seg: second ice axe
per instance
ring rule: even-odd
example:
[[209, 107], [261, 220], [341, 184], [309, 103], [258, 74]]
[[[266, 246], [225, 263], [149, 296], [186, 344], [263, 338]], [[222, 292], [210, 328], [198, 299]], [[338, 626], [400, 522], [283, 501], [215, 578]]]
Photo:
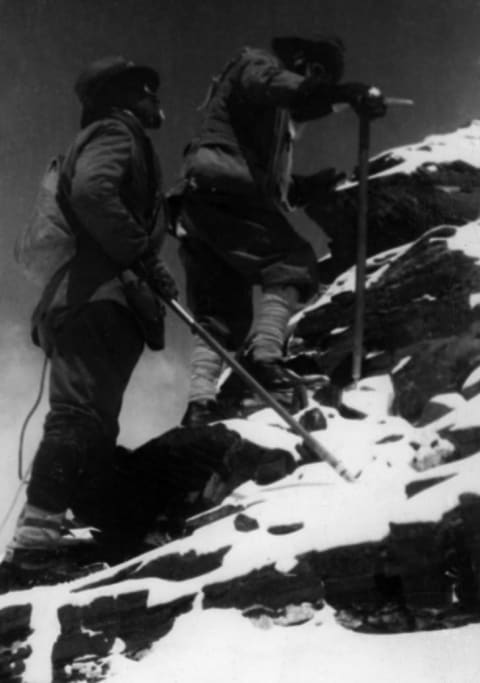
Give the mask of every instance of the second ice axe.
[[[358, 203], [357, 236], [356, 268], [355, 279], [355, 302], [352, 363], [352, 377], [354, 385], [361, 379], [362, 370], [365, 306], [365, 281], [367, 250], [368, 212], [368, 169], [370, 145], [370, 118], [366, 115], [359, 114], [358, 172]], [[402, 98], [387, 97], [383, 99], [388, 106], [413, 106], [413, 100]]]

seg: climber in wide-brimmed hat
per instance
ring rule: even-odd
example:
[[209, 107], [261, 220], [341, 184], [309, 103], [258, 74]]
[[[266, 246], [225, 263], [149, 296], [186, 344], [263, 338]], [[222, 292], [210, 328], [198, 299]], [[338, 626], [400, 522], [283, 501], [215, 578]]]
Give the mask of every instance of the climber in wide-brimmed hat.
[[111, 457], [119, 430], [118, 420], [124, 392], [146, 344], [153, 349], [163, 349], [164, 340], [162, 296], [176, 297], [175, 285], [160, 255], [165, 231], [160, 164], [146, 130], [160, 126], [162, 120], [157, 92], [160, 78], [153, 68], [137, 65], [121, 57], [109, 57], [94, 62], [85, 69], [76, 82], [75, 91], [83, 107], [82, 128], [68, 150], [61, 166], [57, 197], [75, 239], [75, 252], [72, 258], [57, 271], [45, 287], [33, 317], [34, 338], [50, 358], [50, 408], [45, 420], [42, 438], [34, 459], [25, 508], [20, 516], [0, 569], [0, 590], [44, 580], [45, 573], [54, 571], [61, 545], [61, 533], [67, 511], [76, 509], [78, 496], [87, 488], [95, 495], [104, 474], [104, 463]]
[[[189, 304], [198, 319], [217, 340], [232, 350], [241, 351], [242, 361], [254, 377], [268, 390], [278, 392], [291, 388], [292, 380], [281, 364], [288, 321], [298, 304], [306, 301], [317, 289], [316, 258], [311, 245], [296, 233], [285, 216], [285, 211], [303, 205], [314, 195], [321, 196], [334, 188], [339, 177], [335, 169], [329, 168], [307, 177], [292, 176], [292, 150], [298, 124], [333, 113], [333, 104], [343, 102], [372, 117], [385, 114], [385, 105], [380, 92], [372, 98], [369, 85], [361, 83], [342, 83], [345, 49], [338, 37], [311, 37], [281, 36], [273, 39], [271, 51], [248, 47], [239, 51], [212, 81], [203, 109], [203, 119], [198, 134], [186, 149], [181, 180], [171, 194], [172, 202], [181, 207], [180, 220], [183, 230], [181, 253], [186, 270]], [[217, 382], [222, 369], [222, 359], [201, 339], [196, 337], [192, 357], [189, 402], [182, 424], [192, 427], [219, 418], [222, 413], [216, 400]], [[253, 326], [251, 288], [260, 284], [261, 295]]]
[[[160, 126], [163, 120], [163, 113], [158, 104], [153, 109], [151, 103], [157, 96], [160, 80], [158, 72], [151, 67], [137, 64], [119, 56], [101, 58], [91, 63], [81, 72], [74, 86], [75, 91], [83, 107], [82, 120], [82, 125], [87, 125], [93, 120], [106, 114], [115, 107], [129, 110], [133, 107], [148, 128], [155, 128]], [[145, 111], [148, 111], [148, 116], [145, 120]]]

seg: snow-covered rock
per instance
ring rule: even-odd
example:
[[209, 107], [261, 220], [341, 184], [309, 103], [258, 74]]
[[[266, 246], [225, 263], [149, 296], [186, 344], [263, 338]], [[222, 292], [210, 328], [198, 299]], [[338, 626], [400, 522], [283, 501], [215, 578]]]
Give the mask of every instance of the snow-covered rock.
[[[264, 486], [249, 480], [233, 490], [220, 506], [190, 518], [187, 527], [193, 533], [121, 564], [67, 584], [33, 589], [0, 597], [0, 637], [5, 657], [16, 674], [25, 666], [21, 680], [41, 683], [53, 680], [87, 680], [101, 680], [126, 659], [148, 658], [154, 643], [168, 634], [171, 640], [184, 614], [194, 614], [199, 631], [210, 620], [210, 610], [235, 610], [244, 620], [246, 629], [279, 628], [313, 621], [321, 640], [323, 622], [332, 623], [332, 608], [336, 609], [338, 630], [345, 624], [363, 631], [388, 629], [401, 631], [445, 626], [440, 610], [468, 623], [469, 617], [454, 609], [476, 595], [477, 585], [471, 574], [471, 563], [480, 561], [475, 520], [480, 520], [480, 454], [421, 473], [410, 462], [427, 438], [403, 419], [389, 416], [348, 419], [325, 407], [331, 421], [327, 428], [314, 434], [353, 468], [355, 462], [360, 474], [354, 483], [346, 483], [325, 463], [300, 464], [297, 448], [299, 438], [286, 431], [283, 425], [260, 427], [258, 420], [231, 420], [225, 424], [241, 438], [273, 451], [281, 445], [299, 465], [292, 473]], [[377, 607], [393, 603], [397, 606], [388, 619], [379, 626], [374, 619]], [[127, 668], [132, 681], [140, 680], [133, 665]]]
[[[368, 256], [416, 239], [430, 228], [443, 224], [460, 225], [471, 221], [478, 217], [480, 204], [480, 119], [449, 134], [427, 136], [421, 143], [394, 148], [370, 160], [368, 240]], [[330, 239], [331, 259], [322, 264], [320, 272], [326, 282], [354, 264], [356, 256], [357, 209], [357, 182], [348, 182], [336, 192], [331, 202], [312, 203], [306, 211], [326, 232]]]
[[[392, 150], [371, 160], [370, 241], [366, 298], [364, 378], [351, 386], [355, 183], [347, 183], [329, 207], [309, 209], [334, 234], [331, 274], [338, 276], [325, 292], [293, 319], [287, 364], [302, 376], [326, 373], [332, 382], [310, 382], [291, 396], [290, 409], [304, 429], [343, 464], [354, 481], [346, 481], [326, 461], [320, 462], [273, 409], [242, 401], [241, 415], [198, 430], [175, 429], [131, 452], [119, 448], [100, 489], [79, 492], [75, 514], [114, 535], [125, 556], [158, 515], [187, 517], [168, 543], [69, 583], [0, 595], [0, 680], [30, 683], [107, 680], [131, 683], [162, 680], [178, 683], [261, 680], [270, 683], [317, 680], [362, 682], [370, 680], [422, 683], [442, 680], [466, 683], [478, 678], [479, 668], [474, 645], [480, 634], [480, 378], [480, 223], [478, 217], [480, 186], [480, 125], [478, 121], [449, 135], [428, 137], [422, 143]], [[396, 632], [394, 640], [377, 635]]]
[[[467, 391], [472, 397], [478, 385], [473, 374], [480, 364], [480, 337], [478, 297], [480, 292], [480, 220], [461, 226], [442, 226], [433, 228], [411, 243], [369, 260], [367, 272], [365, 323], [365, 371], [366, 375], [390, 373], [395, 389], [397, 410], [410, 420], [418, 420], [429, 400], [436, 394]], [[348, 383], [351, 361], [355, 297], [353, 290], [353, 269], [337, 278], [319, 300], [296, 316], [293, 343], [297, 353], [311, 354], [315, 348], [315, 362], [340, 385]]]

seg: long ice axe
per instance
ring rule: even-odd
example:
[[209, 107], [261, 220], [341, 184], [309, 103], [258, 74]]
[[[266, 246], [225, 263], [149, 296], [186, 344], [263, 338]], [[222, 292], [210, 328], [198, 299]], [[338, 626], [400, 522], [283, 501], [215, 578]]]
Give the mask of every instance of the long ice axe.
[[[370, 143], [370, 118], [365, 115], [359, 115], [358, 178], [358, 209], [356, 266], [355, 281], [355, 303], [353, 345], [352, 377], [354, 385], [361, 379], [362, 367], [364, 332], [365, 302], [365, 282], [367, 250], [368, 204], [368, 170]], [[414, 102], [410, 99], [390, 97], [385, 99], [386, 106], [413, 106]]]
[[287, 423], [291, 430], [302, 438], [305, 444], [320, 460], [325, 462], [329, 465], [344, 479], [349, 482], [353, 482], [355, 478], [338, 458], [323, 446], [296, 420], [290, 414], [253, 376], [205, 329], [174, 299], [164, 298], [165, 303], [189, 326], [191, 330], [204, 340], [227, 364], [245, 383], [252, 390]]

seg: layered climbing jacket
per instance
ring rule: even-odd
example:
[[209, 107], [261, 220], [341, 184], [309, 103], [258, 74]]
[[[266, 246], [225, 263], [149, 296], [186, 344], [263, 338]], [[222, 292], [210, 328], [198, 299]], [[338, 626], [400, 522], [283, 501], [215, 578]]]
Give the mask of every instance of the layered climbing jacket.
[[285, 68], [279, 60], [267, 51], [246, 47], [229, 62], [220, 76], [214, 79], [204, 107], [204, 117], [198, 135], [187, 148], [184, 161], [183, 176], [187, 184], [197, 190], [212, 190], [229, 194], [243, 194], [272, 200], [276, 203], [285, 204], [288, 191], [293, 135], [293, 123], [319, 118], [332, 112], [331, 103], [318, 98], [314, 101], [309, 97], [305, 78]]
[[117, 301], [121, 306], [131, 307], [125, 296], [122, 274], [141, 260], [151, 261], [158, 258], [166, 230], [161, 190], [162, 183], [160, 165], [151, 143], [140, 123], [128, 112], [121, 111], [91, 124], [80, 132], [67, 152], [62, 169], [60, 203], [76, 234], [76, 253], [59, 280], [53, 281], [47, 286], [33, 315], [33, 337], [37, 327], [52, 319], [51, 313], [58, 316], [90, 301], [106, 300]]

